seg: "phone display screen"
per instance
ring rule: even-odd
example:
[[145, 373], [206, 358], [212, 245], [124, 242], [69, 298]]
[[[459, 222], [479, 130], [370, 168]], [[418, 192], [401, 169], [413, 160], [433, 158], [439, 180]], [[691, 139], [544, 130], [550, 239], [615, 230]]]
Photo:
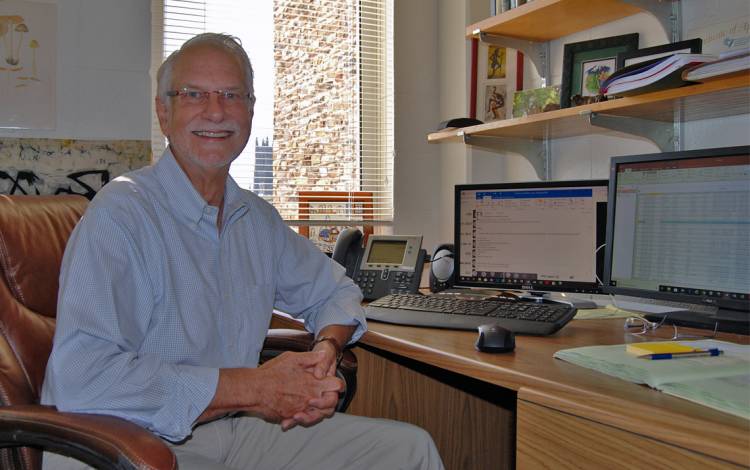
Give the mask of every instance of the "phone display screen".
[[402, 265], [407, 244], [406, 240], [377, 240], [372, 243], [367, 261], [368, 264], [385, 264]]

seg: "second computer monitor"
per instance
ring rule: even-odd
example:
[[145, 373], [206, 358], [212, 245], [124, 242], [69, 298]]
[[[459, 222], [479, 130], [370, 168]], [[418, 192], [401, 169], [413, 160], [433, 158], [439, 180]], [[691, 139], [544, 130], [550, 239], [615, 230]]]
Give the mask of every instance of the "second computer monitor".
[[600, 285], [596, 278], [601, 278], [604, 257], [601, 248], [605, 240], [607, 192], [607, 180], [459, 185], [455, 187], [455, 284], [460, 287], [481, 287], [541, 291], [600, 293]]

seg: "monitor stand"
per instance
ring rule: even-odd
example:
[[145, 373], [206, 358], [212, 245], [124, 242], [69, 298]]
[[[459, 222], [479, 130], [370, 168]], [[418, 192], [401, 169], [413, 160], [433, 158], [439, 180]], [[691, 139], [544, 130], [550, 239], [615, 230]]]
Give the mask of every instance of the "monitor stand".
[[746, 335], [750, 334], [750, 312], [725, 309], [719, 309], [714, 313], [706, 313], [687, 310], [678, 310], [659, 314], [655, 313], [646, 314], [645, 316], [648, 320], [660, 322], [663, 318], [666, 324], [672, 324], [686, 327], [713, 330], [724, 332], [735, 333]]
[[541, 291], [530, 291], [520, 296], [522, 298], [540, 300], [549, 300], [567, 303], [571, 304], [575, 309], [595, 309], [600, 307], [596, 302], [592, 300], [579, 298], [571, 296], [566, 293], [556, 293]]

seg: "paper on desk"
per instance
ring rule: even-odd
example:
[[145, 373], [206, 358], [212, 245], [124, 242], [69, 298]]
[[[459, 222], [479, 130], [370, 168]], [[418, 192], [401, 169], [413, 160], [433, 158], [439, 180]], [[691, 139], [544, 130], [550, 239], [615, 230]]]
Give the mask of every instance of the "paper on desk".
[[625, 345], [599, 346], [576, 348], [558, 351], [553, 357], [635, 383], [648, 385], [658, 390], [745, 418], [750, 419], [750, 395], [746, 384], [750, 382], [750, 346], [742, 345], [714, 340], [700, 340], [688, 342], [698, 348], [718, 348], [725, 352], [719, 357], [689, 357], [666, 360], [646, 360], [627, 354]]
[[741, 375], [688, 381], [680, 383], [663, 384], [659, 390], [669, 394], [750, 420], [750, 373]]

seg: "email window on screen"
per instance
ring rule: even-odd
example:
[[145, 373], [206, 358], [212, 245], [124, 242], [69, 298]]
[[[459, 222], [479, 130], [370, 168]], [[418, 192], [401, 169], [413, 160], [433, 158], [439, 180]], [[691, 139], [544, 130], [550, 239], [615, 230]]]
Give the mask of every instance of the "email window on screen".
[[618, 176], [615, 222], [615, 238], [619, 241], [614, 252], [612, 277], [618, 286], [658, 290], [664, 286], [676, 286], [734, 292], [746, 292], [750, 281], [750, 274], [745, 260], [750, 249], [750, 189], [747, 184], [748, 165], [716, 165], [707, 160], [706, 165], [689, 168], [623, 168]]
[[[496, 278], [510, 278], [514, 277], [554, 281], [591, 282], [595, 277], [596, 268], [593, 255], [596, 245], [596, 203], [607, 201], [606, 187], [594, 188], [561, 188], [545, 190], [481, 191], [468, 191], [462, 194], [461, 233], [471, 236], [461, 236], [460, 275]], [[581, 260], [593, 260], [582, 264]]]

